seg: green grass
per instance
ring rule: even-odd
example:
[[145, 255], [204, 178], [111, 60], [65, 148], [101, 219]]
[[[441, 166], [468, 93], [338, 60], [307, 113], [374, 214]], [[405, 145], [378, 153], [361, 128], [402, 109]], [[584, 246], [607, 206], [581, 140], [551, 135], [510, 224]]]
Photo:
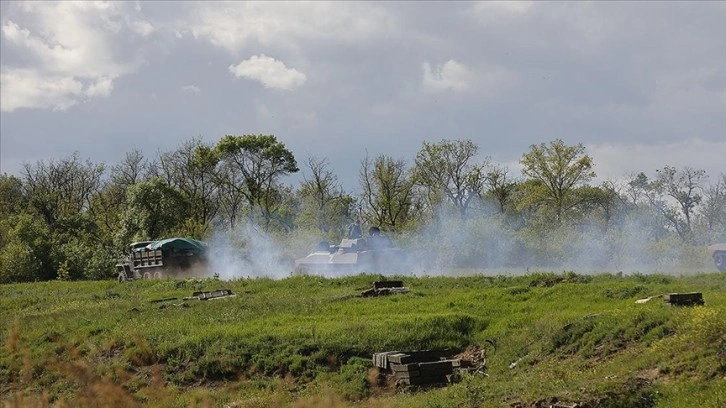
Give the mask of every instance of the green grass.
[[[726, 273], [684, 276], [553, 273], [539, 272], [524, 276], [401, 277], [411, 293], [374, 298], [356, 296], [380, 276], [363, 275], [334, 279], [300, 276], [282, 280], [260, 279], [231, 281], [201, 280], [110, 282], [54, 282], [0, 285], [0, 397], [6, 406], [234, 406], [238, 407], [307, 406], [445, 407], [458, 406], [540, 406], [556, 401], [577, 402], [583, 406], [636, 407], [726, 406]], [[446, 348], [460, 349], [474, 344], [488, 349], [487, 375], [466, 376], [459, 384], [430, 389], [381, 387], [371, 380], [371, 354], [379, 351]], [[702, 291], [707, 304], [695, 307], [670, 307], [659, 298], [637, 305], [634, 300], [663, 293]], [[181, 301], [195, 290], [233, 289], [237, 297], [206, 301]]]

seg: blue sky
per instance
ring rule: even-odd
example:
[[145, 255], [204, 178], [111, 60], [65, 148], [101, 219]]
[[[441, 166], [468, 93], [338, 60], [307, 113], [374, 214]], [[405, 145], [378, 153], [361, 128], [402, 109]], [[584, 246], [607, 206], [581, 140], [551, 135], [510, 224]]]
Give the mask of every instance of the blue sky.
[[650, 175], [664, 166], [704, 168], [713, 180], [726, 169], [726, 2], [109, 2], [2, 2], [0, 6], [0, 171], [18, 175], [23, 163], [62, 158], [78, 151], [83, 158], [114, 165], [131, 149], [140, 149], [148, 156], [175, 149], [194, 136], [213, 143], [226, 134], [272, 133], [287, 145], [302, 165], [308, 157], [326, 157], [348, 191], [357, 189], [357, 172], [364, 155], [385, 154], [412, 162], [423, 141], [470, 139], [479, 144], [481, 156], [517, 171], [519, 157], [533, 145], [559, 138], [569, 143], [583, 143], [593, 158], [599, 179], [622, 178], [638, 170]]

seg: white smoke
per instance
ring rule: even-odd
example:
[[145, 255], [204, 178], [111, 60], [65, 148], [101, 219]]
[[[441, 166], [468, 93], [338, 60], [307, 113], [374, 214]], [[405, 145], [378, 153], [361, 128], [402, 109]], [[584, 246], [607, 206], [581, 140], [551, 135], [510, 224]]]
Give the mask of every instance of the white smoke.
[[233, 230], [224, 232], [216, 232], [209, 241], [209, 272], [224, 280], [247, 278], [268, 278], [279, 279], [289, 276], [292, 271], [292, 263], [286, 257], [279, 242], [268, 234], [264, 232], [262, 228], [251, 223], [245, 223]]
[[[399, 260], [400, 264], [375, 270], [346, 270], [347, 274], [363, 272], [376, 275], [454, 276], [480, 274], [491, 276], [502, 275], [522, 275], [533, 272], [618, 273], [644, 273], [688, 274], [713, 270], [713, 263], [704, 248], [685, 244], [674, 234], [659, 236], [652, 229], [653, 221], [646, 216], [631, 213], [608, 225], [585, 223], [572, 225], [539, 227], [537, 235], [520, 221], [492, 211], [482, 211], [463, 219], [456, 213], [441, 211], [437, 222], [430, 222], [415, 230], [396, 235], [385, 232], [406, 255]], [[271, 234], [250, 222], [232, 231], [215, 233], [210, 240], [209, 271], [221, 279], [264, 278], [281, 279], [293, 275], [295, 259], [302, 258], [314, 250], [323, 238], [319, 232], [299, 229], [291, 232]], [[328, 277], [342, 277], [342, 272], [334, 268], [320, 275]]]
[[[463, 219], [457, 214], [440, 217], [438, 222], [426, 225], [414, 232], [401, 236], [399, 242], [417, 254], [413, 258], [424, 263], [425, 275], [449, 275], [466, 273], [492, 275], [519, 275], [537, 271], [557, 272], [568, 271], [579, 273], [645, 273], [687, 274], [713, 270], [712, 260], [704, 248], [686, 243], [673, 233], [665, 234], [653, 230], [653, 221], [646, 216], [632, 213], [608, 225], [585, 222], [559, 226], [552, 225], [540, 226], [530, 229], [520, 224], [517, 229], [512, 228], [512, 220], [500, 214], [480, 214]], [[411, 271], [420, 268], [420, 264], [410, 266]]]

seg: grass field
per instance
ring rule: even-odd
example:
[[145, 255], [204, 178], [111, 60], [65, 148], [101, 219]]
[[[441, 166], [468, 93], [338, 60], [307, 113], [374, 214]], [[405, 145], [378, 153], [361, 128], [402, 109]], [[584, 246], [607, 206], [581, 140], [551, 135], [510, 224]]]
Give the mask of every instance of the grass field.
[[[121, 284], [114, 282], [51, 282], [0, 285], [0, 394], [4, 406], [122, 406], [181, 407], [199, 406], [260, 407], [294, 406], [299, 407], [545, 407], [553, 404], [606, 407], [726, 407], [726, 274], [700, 274], [684, 276], [553, 273], [540, 272], [522, 276], [401, 277], [410, 293], [364, 299], [358, 295], [381, 276], [363, 275], [331, 279], [303, 275], [282, 279], [132, 281]], [[474, 345], [488, 350], [486, 374], [465, 375], [459, 383], [435, 388], [398, 387], [376, 383], [371, 355], [382, 350], [462, 349]], [[667, 306], [659, 296], [639, 305], [634, 300], [667, 293], [702, 291], [706, 305], [685, 307]], [[181, 300], [197, 290], [231, 289], [237, 296], [210, 301]]]

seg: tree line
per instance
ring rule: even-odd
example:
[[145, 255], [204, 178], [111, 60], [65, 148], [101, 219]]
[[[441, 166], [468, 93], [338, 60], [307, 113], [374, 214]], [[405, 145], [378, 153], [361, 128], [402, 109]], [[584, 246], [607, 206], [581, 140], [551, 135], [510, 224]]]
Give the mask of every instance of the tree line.
[[[638, 258], [631, 240], [666, 259], [674, 242], [681, 248], [694, 248], [726, 240], [726, 174], [710, 179], [703, 169], [664, 166], [649, 177], [643, 172], [625, 176], [625, 181], [606, 181], [594, 186], [594, 163], [582, 144], [568, 145], [560, 139], [530, 146], [520, 159], [522, 176], [514, 177], [508, 168], [480, 155], [480, 147], [471, 140], [424, 141], [412, 161], [383, 154], [361, 159], [359, 170], [359, 193], [346, 192], [326, 158], [309, 157], [300, 165], [292, 152], [275, 135], [226, 135], [213, 145], [196, 138], [183, 142], [177, 149], [148, 156], [138, 149], [126, 153], [122, 161], [110, 167], [75, 154], [65, 158], [24, 164], [19, 176], [0, 174], [0, 282], [37, 281], [56, 279], [104, 279], [112, 276], [114, 263], [131, 242], [181, 235], [206, 240], [216, 233], [233, 231], [248, 222], [283, 241], [293, 236], [306, 236], [335, 241], [344, 236], [348, 224], [357, 219], [367, 226], [377, 226], [413, 248], [426, 249], [423, 238], [437, 241], [433, 251], [439, 262], [458, 267], [545, 265], [571, 258], [574, 251], [596, 267], [615, 267], [626, 257]], [[592, 241], [597, 236], [597, 248], [590, 254], [573, 244]], [[297, 186], [284, 182], [290, 174], [303, 173]]]

